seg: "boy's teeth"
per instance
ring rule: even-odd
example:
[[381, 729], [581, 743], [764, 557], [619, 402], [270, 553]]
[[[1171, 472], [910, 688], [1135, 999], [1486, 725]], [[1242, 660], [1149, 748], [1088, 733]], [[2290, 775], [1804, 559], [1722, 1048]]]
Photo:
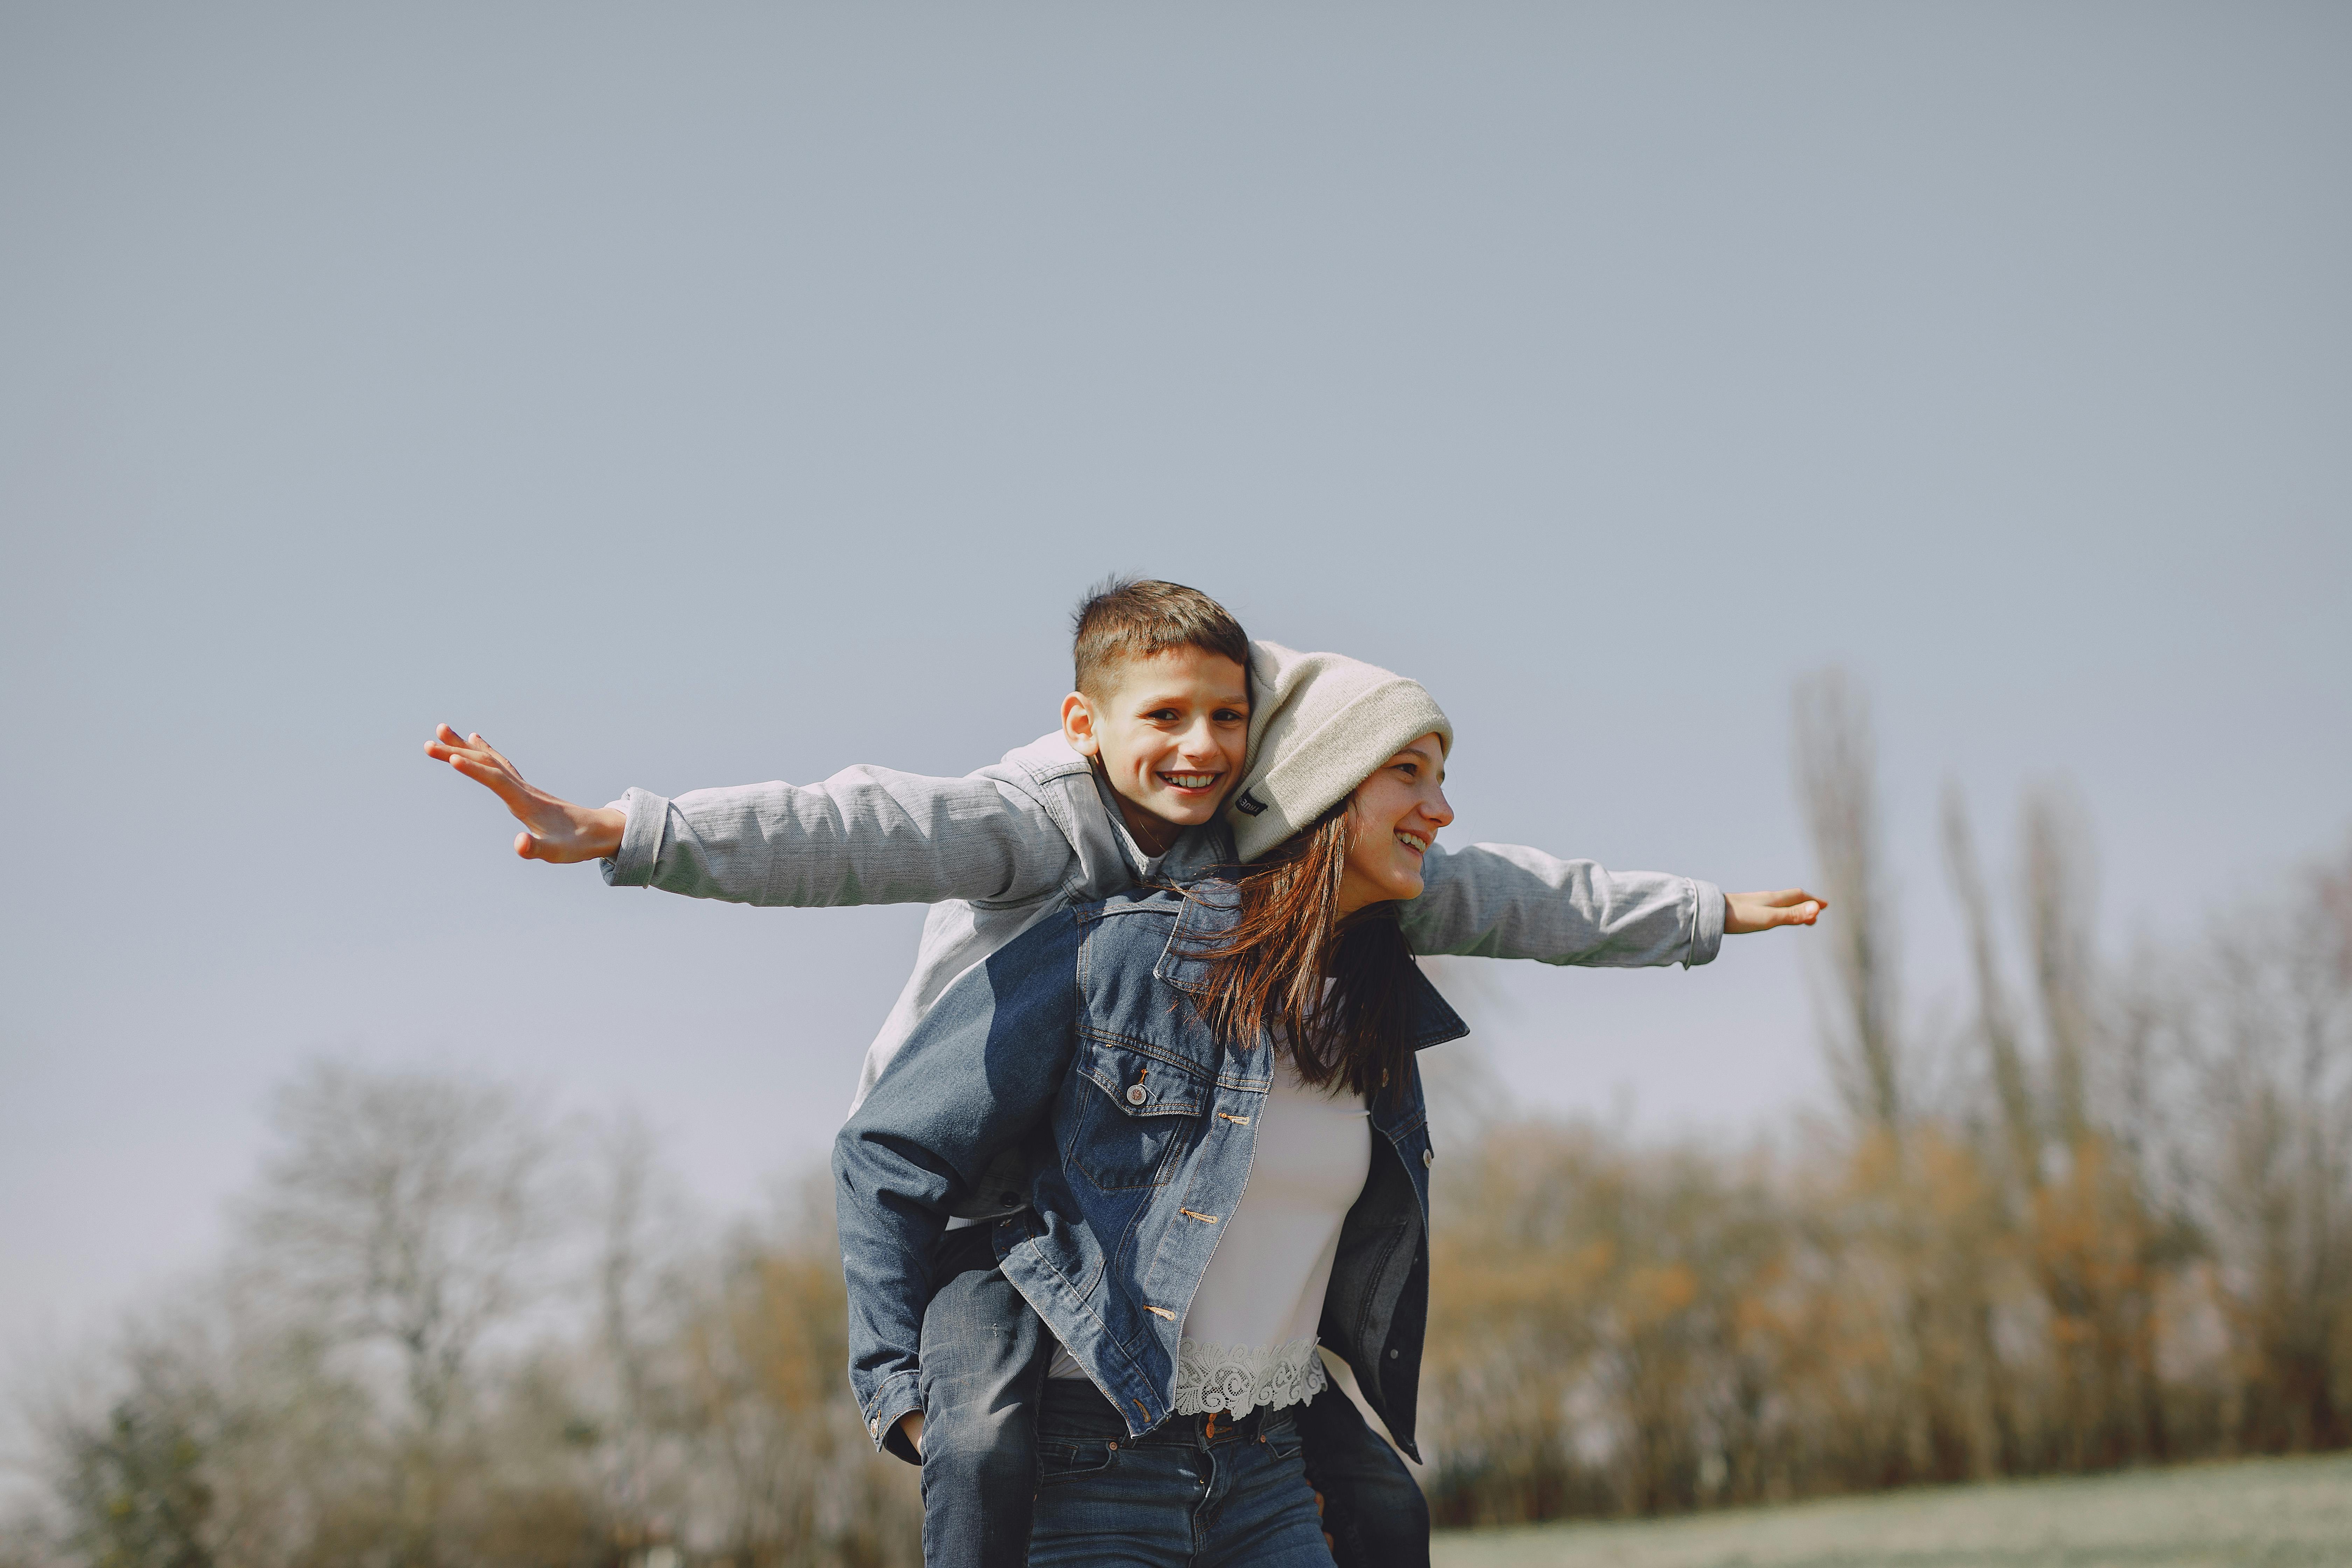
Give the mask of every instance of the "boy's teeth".
[[1204, 773], [1194, 774], [1178, 773], [1170, 773], [1162, 775], [1177, 787], [1192, 788], [1207, 787], [1213, 781], [1214, 775]]

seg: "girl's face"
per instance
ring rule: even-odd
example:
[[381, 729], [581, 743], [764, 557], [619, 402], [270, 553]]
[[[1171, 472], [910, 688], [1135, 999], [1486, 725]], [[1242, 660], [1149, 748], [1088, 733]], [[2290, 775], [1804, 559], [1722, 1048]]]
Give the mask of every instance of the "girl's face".
[[1438, 734], [1431, 733], [1412, 742], [1371, 773], [1354, 792], [1349, 815], [1350, 837], [1339, 900], [1342, 916], [1377, 902], [1414, 899], [1423, 891], [1422, 859], [1439, 829], [1453, 821], [1453, 812], [1443, 793], [1444, 749]]

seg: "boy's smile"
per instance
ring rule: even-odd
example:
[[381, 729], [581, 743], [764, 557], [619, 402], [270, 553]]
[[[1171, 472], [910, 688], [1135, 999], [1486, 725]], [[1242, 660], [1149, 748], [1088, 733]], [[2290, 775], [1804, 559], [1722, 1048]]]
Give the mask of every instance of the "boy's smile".
[[1187, 646], [1118, 665], [1107, 691], [1096, 696], [1075, 691], [1064, 700], [1064, 732], [1074, 749], [1097, 761], [1118, 802], [1123, 820], [1140, 848], [1151, 856], [1164, 853], [1184, 828], [1209, 822], [1245, 760], [1249, 708], [1247, 674], [1234, 659]]

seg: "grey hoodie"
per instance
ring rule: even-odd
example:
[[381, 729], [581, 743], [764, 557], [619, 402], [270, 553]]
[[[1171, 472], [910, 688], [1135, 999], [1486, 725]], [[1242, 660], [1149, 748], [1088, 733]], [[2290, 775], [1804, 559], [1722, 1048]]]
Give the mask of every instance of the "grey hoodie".
[[[616, 804], [628, 818], [618, 854], [602, 863], [607, 883], [759, 905], [815, 907], [906, 902], [931, 903], [912, 973], [866, 1053], [852, 1111], [946, 987], [1050, 910], [1120, 893], [1147, 874], [1182, 878], [1234, 855], [1222, 824], [1189, 830], [1160, 862], [1143, 858], [1088, 763], [1056, 731], [962, 778], [935, 778], [856, 765], [813, 786], [775, 783], [702, 790], [668, 799], [634, 787]], [[1424, 893], [1402, 908], [1402, 924], [1413, 952], [1612, 967], [1706, 963], [1716, 956], [1724, 930], [1724, 898], [1712, 883], [1655, 872], [1612, 873], [1588, 860], [1562, 860], [1525, 847], [1479, 844], [1451, 851], [1433, 844], [1423, 858]]]

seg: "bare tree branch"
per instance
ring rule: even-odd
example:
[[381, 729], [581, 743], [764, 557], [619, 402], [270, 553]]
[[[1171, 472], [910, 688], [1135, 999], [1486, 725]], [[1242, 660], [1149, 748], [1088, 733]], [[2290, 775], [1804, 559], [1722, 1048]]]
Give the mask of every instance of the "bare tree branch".
[[1905, 1112], [1898, 1022], [1896, 934], [1884, 864], [1874, 736], [1866, 701], [1841, 669], [1830, 668], [1800, 681], [1794, 695], [1797, 784], [1834, 919], [1822, 928], [1835, 978], [1835, 1014], [1825, 1033], [1834, 1077], [1850, 1107], [1861, 1120], [1891, 1131], [1899, 1128]]

